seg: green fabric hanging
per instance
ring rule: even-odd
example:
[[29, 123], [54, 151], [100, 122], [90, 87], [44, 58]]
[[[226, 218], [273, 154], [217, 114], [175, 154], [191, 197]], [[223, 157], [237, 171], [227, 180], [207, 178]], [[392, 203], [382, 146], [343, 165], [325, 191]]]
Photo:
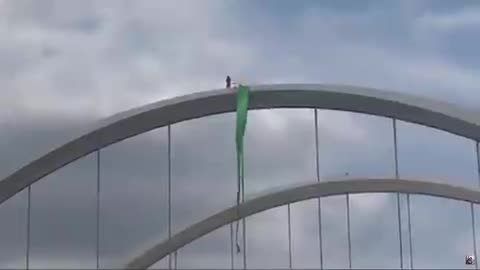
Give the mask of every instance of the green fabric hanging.
[[[236, 134], [237, 165], [237, 207], [240, 203], [241, 199], [241, 190], [244, 195], [244, 148], [243, 150], [244, 142], [244, 137], [246, 129], [248, 112], [249, 102], [249, 87], [241, 85], [238, 86], [237, 93], [237, 105]], [[239, 224], [237, 220], [236, 229], [236, 241], [237, 253], [241, 252], [240, 251], [240, 246], [238, 242], [238, 234]]]
[[243, 142], [246, 128], [248, 111], [249, 97], [249, 88], [240, 84], [237, 91], [237, 111], [236, 132], [236, 136], [237, 158], [243, 161]]

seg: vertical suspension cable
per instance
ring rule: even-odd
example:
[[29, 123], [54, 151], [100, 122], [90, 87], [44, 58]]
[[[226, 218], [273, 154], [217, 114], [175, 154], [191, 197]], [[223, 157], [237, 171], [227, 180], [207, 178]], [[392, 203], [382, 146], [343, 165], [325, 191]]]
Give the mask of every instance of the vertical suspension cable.
[[[318, 110], [314, 108], [314, 116], [315, 138], [315, 142], [316, 164], [316, 172], [317, 182], [320, 182], [319, 156], [319, 141], [318, 120]], [[322, 225], [321, 204], [321, 200], [322, 199], [318, 198], [318, 217], [319, 233], [319, 237], [320, 269], [324, 270], [323, 269], [323, 248], [322, 229]]]
[[408, 229], [409, 243], [409, 247], [410, 265], [410, 269], [413, 269], [413, 249], [412, 238], [411, 219], [410, 194], [408, 193], [406, 194], [407, 202], [407, 213]]
[[[242, 220], [242, 235], [243, 255], [243, 269], [246, 270], [247, 268], [247, 255], [246, 236], [246, 221], [244, 217]], [[243, 159], [242, 157], [241, 168], [241, 202], [244, 203], [245, 197], [245, 192], [244, 173], [244, 164]]]
[[242, 220], [242, 245], [244, 246], [243, 251], [243, 269], [246, 270], [247, 268], [246, 244], [246, 221], [244, 217]]
[[291, 228], [291, 207], [289, 203], [287, 206], [288, 225], [288, 239], [289, 257], [289, 269], [292, 269], [292, 245]]
[[480, 159], [479, 146], [479, 142], [476, 142], [476, 150], [477, 166], [477, 174], [479, 182], [479, 187], [480, 185]]
[[234, 234], [233, 223], [230, 223], [229, 228], [230, 226], [230, 260], [231, 265], [230, 269], [233, 270], [234, 268], [234, 243], [233, 238], [234, 240]]
[[[319, 156], [319, 145], [318, 118], [318, 110], [314, 108], [314, 117], [315, 139], [315, 152], [316, 168], [316, 172], [317, 182], [320, 182]], [[323, 269], [323, 249], [322, 228], [321, 203], [321, 200], [322, 199], [318, 198], [318, 223], [319, 237], [320, 269], [324, 270]]]
[[30, 248], [31, 222], [31, 185], [29, 185], [27, 189], [27, 217], [26, 236], [26, 255], [25, 260], [26, 270], [30, 269]]
[[[478, 269], [478, 265], [476, 236], [475, 214], [474, 209], [474, 205], [475, 204], [471, 203], [472, 227], [473, 238], [473, 242], [475, 261], [475, 269]], [[477, 170], [477, 175], [479, 182], [479, 186], [480, 184], [480, 158], [479, 147], [479, 143], [480, 142], [476, 141], [476, 150]]]
[[100, 149], [98, 149], [96, 153], [97, 176], [96, 183], [97, 184], [96, 189], [96, 269], [100, 269], [100, 164]]
[[[171, 190], [172, 188], [171, 183], [171, 127], [169, 124], [167, 127], [167, 162], [168, 180], [167, 178], [168, 184], [168, 188], [167, 186], [168, 192], [167, 198], [168, 202], [168, 238], [170, 239], [172, 235], [172, 208], [171, 201], [172, 203]], [[168, 266], [170, 270], [172, 269], [172, 254], [169, 254], [168, 261]]]
[[177, 270], [175, 269], [177, 269], [178, 261], [178, 251], [177, 249], [174, 253], [174, 258], [173, 262], [174, 260], [174, 265], [173, 269]]
[[[168, 166], [168, 216], [169, 214], [168, 223], [168, 229], [169, 239], [171, 238], [172, 234], [172, 193], [171, 195], [172, 185], [171, 181], [172, 179], [172, 163], [171, 140], [171, 125], [167, 125], [167, 150], [168, 162], [167, 160]], [[175, 250], [173, 254], [173, 263], [172, 260], [172, 254], [169, 254], [169, 269], [177, 269], [178, 261], [178, 250]]]
[[[171, 184], [172, 176], [172, 163], [171, 140], [171, 125], [167, 125], [167, 162], [168, 166], [167, 171], [168, 169], [168, 238], [170, 239], [172, 235], [172, 193], [171, 195], [172, 187], [172, 182]], [[169, 269], [177, 269], [178, 257], [178, 252], [176, 249], [173, 254], [173, 260], [172, 258], [172, 254], [169, 254], [168, 265], [169, 263]]]
[[[406, 194], [407, 208], [407, 215], [408, 229], [409, 249], [409, 253], [410, 269], [413, 269], [413, 247], [412, 240], [411, 217], [410, 194], [408, 193]], [[394, 139], [395, 163], [395, 167], [396, 179], [400, 178], [399, 177], [398, 162], [398, 153], [397, 136], [396, 119], [393, 119]], [[401, 266], [403, 266], [403, 242], [401, 234], [401, 218], [399, 204], [399, 195], [397, 198], [398, 205], [397, 203], [397, 208], [399, 216], [399, 230], [401, 257]]]
[[[398, 225], [399, 243], [400, 265], [400, 269], [404, 269], [403, 262], [403, 245], [402, 228], [401, 217], [400, 198], [400, 194], [401, 193], [397, 192], [397, 217]], [[394, 155], [394, 161], [395, 179], [398, 180], [399, 178], [398, 157], [397, 131], [396, 124], [396, 119], [392, 117], [393, 131]]]
[[350, 197], [348, 193], [346, 195], [346, 205], [347, 223], [347, 235], [348, 251], [348, 255], [349, 269], [352, 269], [352, 265], [351, 246], [351, 239], [350, 220]]
[[476, 239], [476, 233], [475, 222], [474, 205], [473, 203], [470, 203], [471, 217], [472, 232], [473, 240], [473, 245], [475, 261], [475, 269], [478, 269], [477, 256]]

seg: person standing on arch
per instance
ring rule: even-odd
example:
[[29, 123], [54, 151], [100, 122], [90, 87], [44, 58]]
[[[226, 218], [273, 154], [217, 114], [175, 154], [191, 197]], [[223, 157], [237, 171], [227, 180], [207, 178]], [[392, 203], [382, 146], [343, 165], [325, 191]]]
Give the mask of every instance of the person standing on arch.
[[231, 88], [231, 79], [229, 75], [227, 75], [226, 80], [226, 88]]

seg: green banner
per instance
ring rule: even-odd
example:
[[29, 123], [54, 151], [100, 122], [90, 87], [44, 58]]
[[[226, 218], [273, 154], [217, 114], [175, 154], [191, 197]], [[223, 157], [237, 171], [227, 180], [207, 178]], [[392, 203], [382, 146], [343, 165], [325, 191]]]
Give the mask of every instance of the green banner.
[[246, 128], [248, 111], [249, 97], [249, 88], [240, 84], [237, 91], [237, 110], [236, 133], [236, 138], [237, 156], [243, 161], [243, 145], [245, 132]]
[[[237, 103], [236, 134], [237, 162], [237, 207], [241, 201], [241, 191], [244, 195], [244, 139], [246, 128], [249, 103], [249, 88], [240, 84], [237, 90]], [[241, 251], [238, 241], [239, 220], [236, 225], [236, 240], [237, 254]]]

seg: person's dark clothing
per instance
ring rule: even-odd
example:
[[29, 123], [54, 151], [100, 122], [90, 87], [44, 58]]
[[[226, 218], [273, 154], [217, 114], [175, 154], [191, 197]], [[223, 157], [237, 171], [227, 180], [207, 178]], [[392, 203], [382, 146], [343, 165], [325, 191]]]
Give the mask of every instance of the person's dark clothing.
[[227, 76], [226, 81], [226, 88], [231, 88], [231, 80], [230, 76]]

